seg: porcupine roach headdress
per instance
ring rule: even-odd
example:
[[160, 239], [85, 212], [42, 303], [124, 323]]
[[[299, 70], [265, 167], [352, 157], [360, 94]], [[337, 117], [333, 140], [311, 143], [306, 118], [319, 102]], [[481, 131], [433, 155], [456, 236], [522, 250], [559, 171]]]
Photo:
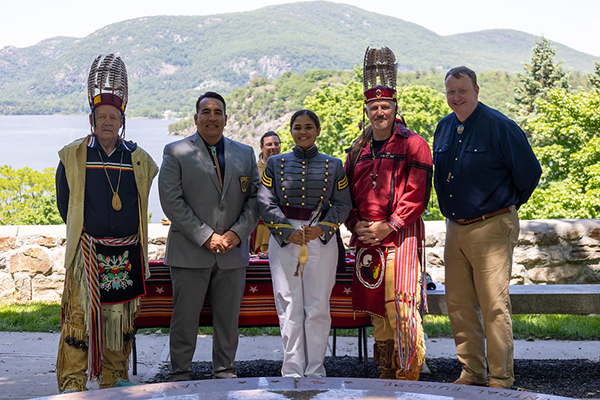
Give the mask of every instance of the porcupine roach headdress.
[[373, 100], [389, 100], [396, 101], [396, 93], [397, 65], [394, 53], [387, 47], [383, 47], [379, 49], [367, 47], [364, 58], [363, 72], [364, 100], [365, 104]]

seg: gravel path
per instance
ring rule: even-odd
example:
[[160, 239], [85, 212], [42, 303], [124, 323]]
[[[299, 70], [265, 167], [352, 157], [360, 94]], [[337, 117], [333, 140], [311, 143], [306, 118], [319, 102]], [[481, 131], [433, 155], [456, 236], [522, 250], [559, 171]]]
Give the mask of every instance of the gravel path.
[[[600, 398], [600, 362], [587, 360], [574, 359], [572, 360], [515, 360], [515, 374], [516, 382], [512, 389], [582, 399]], [[460, 374], [460, 365], [456, 359], [446, 358], [435, 358], [426, 360], [432, 374], [421, 374], [421, 381], [452, 383]], [[358, 357], [343, 356], [345, 357], [326, 357], [325, 362], [328, 377], [364, 377], [364, 365], [358, 361]], [[236, 362], [239, 377], [275, 377], [280, 376], [281, 361], [262, 360]], [[191, 367], [193, 380], [211, 378], [211, 362], [194, 362]], [[168, 381], [168, 365], [164, 364], [151, 383]], [[369, 362], [369, 378], [377, 378], [378, 374], [375, 364]]]

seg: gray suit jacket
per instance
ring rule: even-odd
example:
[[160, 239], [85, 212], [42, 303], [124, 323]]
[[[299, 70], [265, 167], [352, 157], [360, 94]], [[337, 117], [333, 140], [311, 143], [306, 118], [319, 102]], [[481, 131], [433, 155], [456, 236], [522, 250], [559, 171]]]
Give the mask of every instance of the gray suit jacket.
[[[160, 200], [164, 213], [171, 221], [165, 256], [165, 264], [169, 266], [191, 268], [212, 268], [216, 262], [221, 269], [243, 268], [247, 265], [249, 257], [248, 237], [256, 226], [258, 218], [257, 205], [257, 191], [259, 180], [254, 151], [251, 147], [224, 137], [225, 173], [223, 179], [223, 190], [221, 190], [212, 159], [200, 135], [196, 131], [194, 135], [165, 146], [158, 180]], [[203, 245], [214, 232], [222, 234], [229, 230], [235, 232], [242, 242], [224, 254], [214, 254]]]

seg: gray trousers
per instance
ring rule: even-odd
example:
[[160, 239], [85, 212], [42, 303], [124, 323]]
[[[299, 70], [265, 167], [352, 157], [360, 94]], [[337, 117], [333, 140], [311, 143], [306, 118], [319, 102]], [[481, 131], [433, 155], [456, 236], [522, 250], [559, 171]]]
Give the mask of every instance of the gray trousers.
[[173, 287], [173, 312], [170, 328], [170, 351], [171, 367], [170, 374], [172, 380], [190, 380], [190, 365], [195, 351], [197, 340], [199, 316], [207, 293], [210, 299], [213, 323], [213, 350], [212, 357], [213, 377], [218, 378], [230, 378], [236, 376], [236, 369], [233, 365], [238, 344], [238, 321], [241, 302], [245, 285], [246, 268], [230, 269], [220, 269], [216, 264], [211, 268], [192, 268], [170, 267]]

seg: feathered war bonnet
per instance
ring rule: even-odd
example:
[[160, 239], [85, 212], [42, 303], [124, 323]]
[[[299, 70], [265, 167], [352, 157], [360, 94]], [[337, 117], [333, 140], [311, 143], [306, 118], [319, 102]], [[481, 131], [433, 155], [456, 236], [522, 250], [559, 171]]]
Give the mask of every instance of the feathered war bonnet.
[[387, 47], [383, 47], [379, 49], [367, 47], [364, 58], [363, 71], [364, 99], [365, 104], [375, 100], [388, 100], [397, 101], [396, 91], [397, 71], [397, 65], [394, 53]]
[[126, 67], [121, 58], [113, 54], [109, 54], [103, 58], [100, 54], [93, 62], [90, 68], [88, 79], [88, 100], [94, 119], [96, 108], [102, 105], [110, 105], [115, 107], [120, 110], [123, 117], [123, 128], [120, 136], [124, 136], [125, 126], [124, 114], [128, 99], [128, 83]]

